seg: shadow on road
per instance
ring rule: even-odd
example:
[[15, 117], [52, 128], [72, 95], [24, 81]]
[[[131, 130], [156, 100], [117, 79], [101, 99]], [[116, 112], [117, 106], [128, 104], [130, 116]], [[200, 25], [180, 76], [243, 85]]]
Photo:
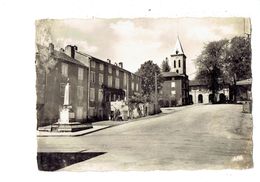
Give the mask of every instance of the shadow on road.
[[94, 152], [74, 153], [43, 153], [39, 152], [38, 154], [37, 152], [37, 157], [38, 169], [42, 171], [55, 171], [60, 169], [86, 160], [105, 154], [105, 152]]

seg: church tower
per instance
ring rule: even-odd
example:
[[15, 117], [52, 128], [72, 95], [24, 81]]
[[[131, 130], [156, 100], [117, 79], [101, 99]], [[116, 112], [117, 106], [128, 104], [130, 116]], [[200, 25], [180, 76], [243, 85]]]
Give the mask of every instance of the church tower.
[[170, 60], [170, 66], [171, 70], [169, 71], [173, 72], [177, 72], [175, 73], [182, 75], [180, 74], [186, 75], [186, 57], [183, 50], [182, 46], [180, 42], [179, 37], [177, 37], [177, 39], [174, 51], [175, 52], [171, 55]]

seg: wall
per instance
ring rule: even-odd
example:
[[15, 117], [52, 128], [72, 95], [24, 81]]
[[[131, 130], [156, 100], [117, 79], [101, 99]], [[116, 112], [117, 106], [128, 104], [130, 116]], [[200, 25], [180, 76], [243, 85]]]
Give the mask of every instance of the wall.
[[[183, 93], [182, 95], [183, 87], [183, 78], [181, 77], [172, 77], [171, 80], [165, 80], [162, 84], [162, 93], [160, 93], [160, 99], [164, 101], [165, 106], [168, 106], [165, 103], [169, 102], [170, 103], [169, 106], [179, 106], [185, 104], [182, 100], [183, 98]], [[172, 87], [172, 82], [175, 82], [175, 87]], [[175, 91], [175, 95], [172, 95], [171, 91]], [[174, 101], [174, 104], [171, 102]]]
[[[186, 60], [185, 55], [181, 54], [179, 55], [171, 55], [170, 60], [170, 64], [171, 72], [176, 72], [176, 74], [178, 69], [178, 73], [181, 74], [186, 74]], [[176, 62], [176, 68], [174, 68], [174, 59]], [[180, 68], [179, 66], [179, 59], [181, 63], [181, 64]]]
[[[192, 95], [194, 105], [195, 104], [199, 103], [198, 98], [199, 95], [201, 94], [203, 97], [203, 104], [207, 104], [210, 103], [209, 96], [213, 93], [209, 90], [203, 87], [200, 88], [198, 87], [194, 88], [191, 88], [190, 92], [188, 93], [191, 95]], [[225, 88], [223, 89], [219, 91], [218, 90], [218, 94], [216, 94], [217, 100], [217, 102], [220, 101], [220, 94], [224, 94], [226, 98], [226, 100], [229, 100], [229, 89], [227, 88]]]
[[[59, 111], [63, 105], [64, 98], [61, 93], [65, 91], [61, 89], [61, 84], [67, 84], [67, 78], [69, 78], [70, 86], [70, 100], [72, 107], [73, 112], [75, 113], [75, 117], [76, 121], [80, 121], [81, 122], [86, 121], [87, 117], [87, 92], [88, 88], [87, 84], [88, 74], [86, 67], [82, 67], [76, 64], [71, 63], [64, 61], [68, 66], [68, 77], [61, 76], [61, 66], [63, 61], [59, 59], [55, 59], [57, 63], [45, 76], [45, 71], [38, 66], [36, 67], [37, 79], [36, 83], [37, 95], [37, 111], [37, 126], [43, 126], [52, 124], [58, 121], [59, 117]], [[83, 68], [84, 72], [84, 77], [83, 81], [78, 81], [78, 67]], [[83, 96], [82, 100], [78, 100], [77, 86], [83, 86]], [[78, 120], [77, 111], [77, 106], [83, 107], [83, 118]]]

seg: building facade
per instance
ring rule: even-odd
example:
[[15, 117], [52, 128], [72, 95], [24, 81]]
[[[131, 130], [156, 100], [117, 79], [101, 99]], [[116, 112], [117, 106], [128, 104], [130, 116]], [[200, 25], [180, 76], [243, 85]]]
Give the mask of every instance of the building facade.
[[[108, 119], [110, 114], [111, 108], [110, 102], [114, 101], [127, 100], [134, 95], [140, 94], [141, 88], [141, 78], [138, 76], [124, 69], [122, 62], [112, 64], [110, 60], [104, 61], [84, 53], [78, 51], [76, 46], [69, 45], [59, 51], [54, 50], [54, 45], [52, 44], [48, 47], [37, 45], [36, 62], [37, 81], [36, 85], [37, 89], [37, 112], [38, 126], [42, 126], [52, 124], [58, 121], [59, 117], [59, 109], [62, 108], [64, 96], [64, 88], [68, 79], [70, 84], [70, 101], [74, 115], [75, 120], [82, 122], [95, 121]], [[46, 65], [47, 61], [50, 66], [51, 64], [51, 69], [47, 68]]]
[[174, 54], [171, 55], [169, 60], [170, 68], [170, 72], [162, 72], [163, 81], [162, 88], [159, 95], [159, 103], [162, 107], [177, 106], [185, 105], [189, 104], [189, 99], [188, 101], [189, 93], [189, 80], [187, 75], [186, 74], [186, 57], [182, 48], [179, 38], [177, 38], [176, 45], [175, 44]]
[[71, 118], [74, 120], [82, 123], [87, 122], [87, 116], [88, 112], [87, 108], [87, 104], [88, 96], [87, 98], [88, 84], [87, 85], [88, 77], [88, 70], [86, 66], [72, 57], [67, 54], [71, 53], [69, 49], [64, 50], [62, 49], [59, 51], [54, 50], [54, 45], [50, 43], [49, 47], [45, 47], [37, 44], [36, 63], [36, 74], [37, 78], [36, 82], [37, 100], [37, 127], [49, 125], [57, 122], [59, 118], [59, 113], [62, 108], [64, 100], [64, 96], [65, 86], [69, 81], [70, 85], [70, 103], [72, 107], [73, 112]]
[[[209, 87], [207, 83], [203, 80], [191, 80], [189, 84], [190, 89], [189, 94], [189, 99], [191, 103], [192, 104], [196, 104], [201, 103], [205, 104], [212, 103], [213, 99], [213, 96], [212, 91], [209, 90]], [[220, 103], [225, 103], [229, 101], [230, 97], [230, 92], [229, 85], [227, 84], [221, 85], [222, 88], [219, 90], [215, 97], [216, 97], [216, 101]]]
[[81, 52], [76, 50], [75, 55], [76, 59], [85, 65], [89, 67], [89, 120], [105, 120], [109, 118], [111, 111], [111, 102], [116, 101], [126, 100], [126, 101], [134, 95], [140, 94], [141, 90], [141, 78], [138, 76], [128, 71], [123, 68], [123, 62], [116, 63], [112, 63], [108, 58], [106, 62], [102, 60]]

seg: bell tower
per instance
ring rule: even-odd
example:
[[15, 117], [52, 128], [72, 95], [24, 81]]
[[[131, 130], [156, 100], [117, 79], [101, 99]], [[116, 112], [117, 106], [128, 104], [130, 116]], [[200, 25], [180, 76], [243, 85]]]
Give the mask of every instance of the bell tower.
[[186, 57], [183, 50], [181, 43], [179, 39], [179, 37], [177, 37], [177, 39], [175, 47], [174, 52], [170, 57], [170, 64], [171, 70], [169, 71], [174, 72], [176, 72], [178, 74], [182, 74], [186, 75]]

